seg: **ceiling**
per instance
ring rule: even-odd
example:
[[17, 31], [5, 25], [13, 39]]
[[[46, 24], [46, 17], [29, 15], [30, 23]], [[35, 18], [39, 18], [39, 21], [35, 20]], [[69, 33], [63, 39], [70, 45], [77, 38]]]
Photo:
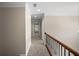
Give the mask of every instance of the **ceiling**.
[[[43, 3], [35, 2], [28, 2], [29, 7], [31, 12], [31, 14], [40, 14], [44, 13], [44, 12], [40, 5]], [[36, 7], [34, 7], [34, 4], [36, 4]], [[40, 11], [37, 10], [40, 9]]]
[[[30, 9], [31, 13], [31, 19], [34, 21], [41, 21], [44, 16], [44, 12], [43, 12], [42, 8], [38, 7], [41, 5], [37, 3], [39, 2], [35, 3], [37, 2], [33, 3], [35, 2], [29, 2], [28, 5]], [[36, 7], [33, 5], [36, 4]], [[35, 18], [35, 16], [36, 16], [36, 17]]]
[[[79, 2], [28, 2], [28, 5], [31, 12], [32, 18], [32, 19], [36, 19], [39, 20], [37, 19], [42, 19], [42, 14], [44, 14], [46, 16], [78, 16], [79, 14]], [[34, 7], [34, 4], [36, 4], [36, 7]], [[40, 11], [36, 11], [39, 9], [40, 9]], [[33, 17], [36, 16], [38, 17]]]
[[[28, 2], [29, 8], [30, 8], [31, 14], [39, 14], [44, 13], [46, 15], [61, 16], [74, 16], [79, 15], [79, 2]], [[37, 6], [35, 7], [32, 5], [37, 4]], [[37, 9], [40, 9], [40, 12], [37, 11]]]

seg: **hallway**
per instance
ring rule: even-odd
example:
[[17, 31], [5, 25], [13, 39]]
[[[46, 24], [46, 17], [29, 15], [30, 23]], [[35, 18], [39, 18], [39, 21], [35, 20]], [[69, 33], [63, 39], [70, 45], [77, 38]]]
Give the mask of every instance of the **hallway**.
[[49, 56], [49, 54], [46, 48], [43, 44], [43, 42], [40, 38], [36, 37], [33, 37], [32, 40], [32, 44], [28, 53], [28, 56]]
[[[51, 55], [52, 56], [70, 56], [74, 55], [75, 56], [79, 56], [79, 47], [78, 49], [79, 45], [79, 12], [78, 14], [79, 10], [79, 3], [63, 3], [65, 2], [61, 3], [55, 3], [57, 2], [53, 3], [55, 2], [48, 3], [42, 2], [44, 3], [35, 2], [37, 3], [30, 2], [32, 3], [27, 3], [27, 10], [26, 14], [27, 14], [26, 20], [27, 18], [26, 22], [27, 26], [26, 24], [26, 31], [27, 29], [26, 34], [27, 34], [26, 39], [26, 45], [27, 49], [26, 47], [27, 51], [26, 49], [26, 55], [31, 56], [49, 56], [49, 52]], [[42, 37], [42, 40], [37, 37], [38, 35], [41, 39]], [[44, 45], [43, 43], [44, 41]]]

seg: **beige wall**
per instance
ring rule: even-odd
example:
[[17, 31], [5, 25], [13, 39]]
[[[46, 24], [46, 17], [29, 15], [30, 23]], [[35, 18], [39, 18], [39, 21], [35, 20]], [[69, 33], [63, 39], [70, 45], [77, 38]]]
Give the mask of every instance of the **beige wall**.
[[0, 6], [0, 55], [2, 55], [2, 51], [3, 53], [2, 49], [3, 45], [2, 47], [3, 42], [1, 41], [3, 41], [2, 36], [2, 8]]
[[79, 16], [45, 16], [44, 20], [45, 22], [45, 32], [49, 33], [50, 35], [58, 39], [67, 45], [73, 48], [74, 49], [79, 51], [79, 36], [77, 32], [79, 30], [78, 17]]
[[3, 42], [1, 43], [3, 44], [0, 43], [1, 47], [0, 48], [2, 48], [2, 52], [1, 55], [16, 55], [25, 54], [25, 27], [24, 29], [25, 25], [25, 8], [23, 7], [5, 7], [0, 9], [2, 9], [1, 13], [2, 11], [1, 17], [2, 15], [2, 19], [0, 19], [1, 22], [2, 20], [1, 24], [0, 22], [1, 26], [2, 31], [0, 31], [1, 33], [0, 42]]
[[31, 18], [29, 9], [26, 3], [26, 9], [23, 7], [0, 7], [0, 55], [19, 55], [26, 54], [26, 56], [28, 52], [31, 44]]

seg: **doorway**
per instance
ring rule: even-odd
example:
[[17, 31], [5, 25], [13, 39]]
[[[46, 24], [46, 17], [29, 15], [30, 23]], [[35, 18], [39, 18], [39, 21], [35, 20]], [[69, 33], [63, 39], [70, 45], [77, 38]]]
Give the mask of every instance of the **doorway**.
[[35, 43], [33, 44], [38, 43], [36, 44], [40, 43], [43, 43], [42, 36], [42, 22], [44, 14], [33, 14], [31, 17], [31, 39], [32, 43]]
[[34, 36], [41, 38], [42, 27], [41, 22], [43, 21], [32, 20], [32, 24], [31, 27], [32, 25], [31, 31], [32, 29], [32, 37], [36, 37]]
[[45, 14], [35, 14], [31, 16], [31, 38], [36, 37], [37, 37], [41, 39], [42, 39], [42, 23], [43, 15]]

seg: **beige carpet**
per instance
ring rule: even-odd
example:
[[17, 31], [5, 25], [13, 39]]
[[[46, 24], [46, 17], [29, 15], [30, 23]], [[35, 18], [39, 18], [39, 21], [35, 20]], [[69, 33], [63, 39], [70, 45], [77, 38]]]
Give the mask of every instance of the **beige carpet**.
[[28, 56], [49, 56], [49, 54], [46, 48], [43, 44], [43, 42], [40, 38], [36, 37], [33, 37], [32, 40], [32, 44], [28, 53]]

